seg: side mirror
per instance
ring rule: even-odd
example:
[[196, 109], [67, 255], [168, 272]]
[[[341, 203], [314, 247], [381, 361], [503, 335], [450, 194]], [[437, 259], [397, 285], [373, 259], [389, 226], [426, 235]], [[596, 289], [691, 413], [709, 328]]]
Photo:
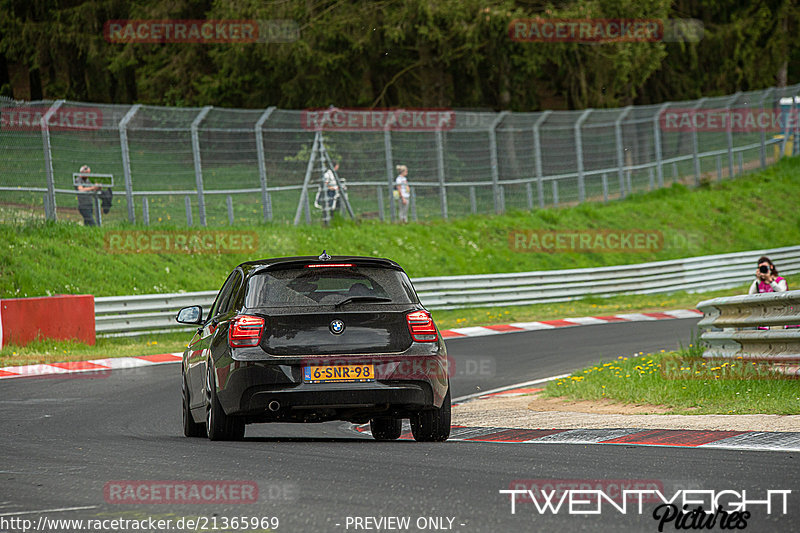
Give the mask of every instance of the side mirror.
[[202, 306], [191, 306], [180, 309], [176, 317], [176, 321], [180, 323], [196, 325], [202, 325]]

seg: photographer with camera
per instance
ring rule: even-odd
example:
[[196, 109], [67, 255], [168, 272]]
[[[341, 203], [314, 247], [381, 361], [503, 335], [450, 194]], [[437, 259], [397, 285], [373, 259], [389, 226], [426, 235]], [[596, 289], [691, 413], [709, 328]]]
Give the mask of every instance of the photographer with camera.
[[767, 293], [772, 292], [782, 292], [787, 291], [787, 284], [786, 280], [778, 275], [778, 272], [771, 260], [767, 256], [762, 256], [758, 261], [758, 267], [756, 271], [756, 278], [751, 285], [747, 294]]

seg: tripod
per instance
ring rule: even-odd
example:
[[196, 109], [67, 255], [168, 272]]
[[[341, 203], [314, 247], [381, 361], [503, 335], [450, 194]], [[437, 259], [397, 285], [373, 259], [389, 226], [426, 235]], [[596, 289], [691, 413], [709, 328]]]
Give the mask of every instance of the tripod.
[[[310, 223], [310, 214], [308, 206], [308, 190], [315, 168], [322, 176], [329, 171], [332, 175], [339, 195], [338, 200], [342, 202], [349, 217], [355, 219], [354, 213], [347, 197], [343, 181], [339, 177], [332, 160], [325, 146], [321, 131], [316, 131], [311, 154], [308, 163], [301, 193], [294, 220], [294, 226], [299, 225], [304, 209], [306, 216], [306, 221]], [[334, 212], [333, 202], [328, 199], [326, 189], [321, 189], [323, 196], [323, 223], [328, 226]]]

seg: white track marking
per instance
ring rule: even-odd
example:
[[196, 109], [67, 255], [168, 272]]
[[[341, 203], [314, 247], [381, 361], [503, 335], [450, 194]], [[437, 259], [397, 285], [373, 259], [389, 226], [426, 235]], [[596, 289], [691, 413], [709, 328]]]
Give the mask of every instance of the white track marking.
[[562, 378], [569, 377], [571, 373], [559, 375], [525, 382], [489, 390], [463, 396], [452, 400], [453, 403], [461, 402], [487, 395], [505, 391], [517, 388], [521, 388], [533, 385], [540, 384]]
[[81, 507], [74, 507], [62, 508], [46, 509], [31, 511], [23, 511], [8, 513], [4, 513], [0, 514], [0, 517], [24, 515], [42, 513], [61, 512], [65, 512], [78, 510], [82, 510], [93, 509], [98, 508], [98, 506], [83, 506]]

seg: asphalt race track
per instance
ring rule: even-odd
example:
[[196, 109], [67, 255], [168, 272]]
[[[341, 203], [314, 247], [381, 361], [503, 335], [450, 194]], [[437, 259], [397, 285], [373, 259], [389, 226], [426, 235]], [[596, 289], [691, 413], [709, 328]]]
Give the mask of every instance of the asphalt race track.
[[[3, 459], [0, 469], [0, 531], [22, 531], [20, 520], [32, 520], [31, 529], [44, 519], [161, 520], [202, 517], [205, 526], [170, 530], [189, 531], [221, 531], [222, 521], [235, 517], [279, 519], [278, 531], [658, 531], [658, 521], [651, 516], [655, 505], [645, 503], [641, 515], [632, 503], [623, 512], [605, 504], [600, 514], [570, 514], [567, 508], [540, 514], [532, 503], [517, 503], [513, 515], [509, 496], [498, 493], [520, 480], [583, 480], [595, 487], [662, 487], [667, 499], [681, 489], [747, 491], [748, 500], [764, 500], [768, 490], [789, 490], [787, 515], [774, 497], [770, 515], [763, 504], [753, 506], [745, 531], [800, 531], [798, 462], [793, 453], [629, 446], [603, 446], [453, 442], [434, 444], [407, 442], [378, 443], [340, 423], [309, 425], [248, 425], [245, 441], [229, 443], [185, 438], [181, 435], [179, 366], [172, 364], [111, 372], [96, 378], [82, 373], [59, 378], [25, 378], [0, 381], [0, 447]], [[697, 319], [686, 319], [587, 326], [448, 340], [448, 350], [456, 361], [453, 397], [567, 372], [602, 359], [687, 345]], [[119, 503], [108, 491], [146, 481], [172, 483], [219, 480], [258, 487], [256, 503], [215, 502], [220, 493], [197, 504], [158, 503], [165, 495], [149, 485], [143, 503]], [[40, 527], [40, 531], [77, 531], [75, 523], [67, 527]], [[109, 526], [86, 531], [126, 531], [135, 529]], [[401, 529], [391, 517], [408, 518], [409, 527]], [[229, 523], [226, 531], [245, 531], [244, 527]], [[676, 531], [675, 522], [669, 522], [663, 531]], [[729, 494], [722, 502], [738, 500]]]

